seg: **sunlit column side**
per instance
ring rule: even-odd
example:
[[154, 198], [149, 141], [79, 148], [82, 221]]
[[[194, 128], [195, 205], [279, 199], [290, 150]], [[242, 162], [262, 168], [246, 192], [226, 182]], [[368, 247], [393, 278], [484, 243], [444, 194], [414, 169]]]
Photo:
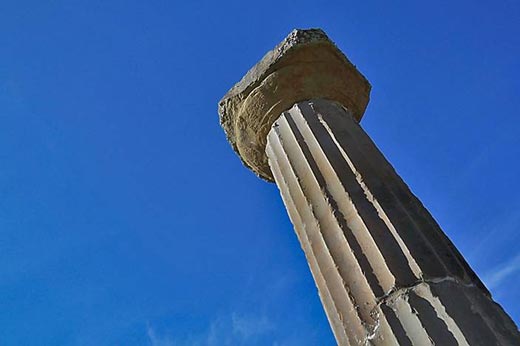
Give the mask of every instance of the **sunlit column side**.
[[334, 102], [318, 99], [296, 104], [275, 121], [268, 135], [266, 151], [271, 169], [307, 258], [329, 320], [338, 343], [344, 345], [520, 345], [520, 337], [515, 325], [499, 305], [493, 302], [489, 293], [427, 211], [411, 192], [349, 112]]

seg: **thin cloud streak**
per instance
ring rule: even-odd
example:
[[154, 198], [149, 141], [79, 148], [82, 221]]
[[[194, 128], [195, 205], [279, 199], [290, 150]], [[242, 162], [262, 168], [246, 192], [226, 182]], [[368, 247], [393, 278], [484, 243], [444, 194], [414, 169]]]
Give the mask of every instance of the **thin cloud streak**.
[[[486, 264], [486, 260], [487, 256], [493, 256], [498, 252], [505, 248], [513, 241], [520, 240], [518, 236], [518, 231], [520, 228], [520, 211], [513, 211], [515, 212], [510, 212], [506, 215], [499, 215], [494, 219], [490, 220], [485, 224], [478, 226], [487, 230], [472, 246], [471, 250], [467, 253], [467, 257], [470, 263], [475, 264], [481, 263]], [[486, 256], [482, 256], [484, 252]]]
[[256, 317], [251, 317], [240, 315], [233, 313], [231, 317], [233, 334], [244, 340], [248, 340], [258, 335], [261, 335], [269, 332], [275, 329], [274, 325], [266, 316]]
[[147, 333], [149, 341], [151, 345], [152, 346], [175, 346], [174, 340], [168, 337], [159, 336], [156, 332], [152, 327], [148, 325], [147, 328]]
[[232, 314], [218, 318], [212, 321], [206, 330], [198, 334], [191, 334], [184, 338], [179, 338], [168, 335], [159, 335], [155, 329], [149, 325], [147, 327], [147, 333], [149, 344], [153, 346], [231, 346], [255, 344], [259, 339], [267, 334], [276, 331], [275, 325], [267, 316], [245, 315], [234, 312]]
[[494, 289], [498, 287], [504, 280], [517, 271], [520, 270], [520, 253], [508, 261], [497, 266], [488, 272], [488, 274], [484, 276], [484, 281], [489, 289]]

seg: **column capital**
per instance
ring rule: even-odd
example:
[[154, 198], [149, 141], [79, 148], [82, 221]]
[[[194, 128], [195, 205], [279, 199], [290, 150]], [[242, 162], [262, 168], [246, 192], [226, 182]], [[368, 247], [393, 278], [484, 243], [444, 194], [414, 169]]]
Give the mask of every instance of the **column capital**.
[[365, 78], [327, 36], [321, 29], [311, 29], [305, 30], [295, 29], [282, 42], [264, 56], [222, 99], [219, 103], [220, 122], [225, 131], [228, 140], [245, 165], [260, 177], [269, 181], [274, 181], [265, 152], [267, 135], [274, 121], [285, 111], [292, 107], [295, 103], [315, 98], [329, 99], [338, 102], [350, 111], [359, 122], [368, 104], [371, 86]]

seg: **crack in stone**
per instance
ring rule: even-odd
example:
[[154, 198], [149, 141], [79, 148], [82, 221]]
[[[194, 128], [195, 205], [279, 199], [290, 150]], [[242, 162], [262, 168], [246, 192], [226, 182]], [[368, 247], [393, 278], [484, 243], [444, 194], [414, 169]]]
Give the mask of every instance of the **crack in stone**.
[[407, 294], [408, 292], [413, 290], [419, 286], [423, 284], [428, 285], [435, 285], [440, 284], [446, 282], [451, 282], [464, 287], [471, 288], [476, 288], [477, 286], [473, 283], [464, 283], [459, 279], [455, 277], [450, 276], [446, 276], [446, 277], [426, 279], [422, 278], [409, 285], [401, 287], [395, 287], [383, 296], [377, 298], [377, 306], [373, 309], [378, 309], [380, 305], [385, 304], [389, 301]]

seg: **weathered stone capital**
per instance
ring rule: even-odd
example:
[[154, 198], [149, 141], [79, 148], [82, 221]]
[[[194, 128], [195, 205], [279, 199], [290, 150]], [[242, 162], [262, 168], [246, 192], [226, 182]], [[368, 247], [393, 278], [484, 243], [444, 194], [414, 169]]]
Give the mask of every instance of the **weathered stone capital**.
[[263, 179], [274, 181], [269, 167], [265, 150], [267, 135], [275, 120], [295, 103], [315, 98], [329, 99], [337, 102], [349, 110], [359, 122], [369, 101], [370, 85], [366, 79], [335, 45], [321, 29], [299, 30], [293, 31], [274, 49], [266, 54], [223, 98], [219, 104], [220, 121], [230, 143], [245, 165]]

